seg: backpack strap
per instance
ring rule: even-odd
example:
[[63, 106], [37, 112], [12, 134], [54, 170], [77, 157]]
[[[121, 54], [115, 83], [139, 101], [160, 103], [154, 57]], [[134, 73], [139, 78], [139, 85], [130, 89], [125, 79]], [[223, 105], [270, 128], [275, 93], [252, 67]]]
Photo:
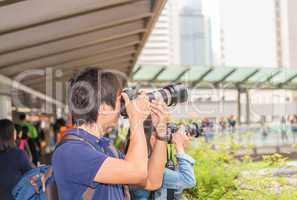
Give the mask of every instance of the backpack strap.
[[[130, 193], [128, 185], [123, 185], [123, 190], [125, 198], [125, 200], [130, 200], [132, 199]], [[115, 157], [119, 159], [120, 157], [118, 150], [117, 150], [113, 144], [109, 144], [109, 148]]]
[[67, 142], [70, 141], [80, 141], [84, 143], [89, 145], [93, 150], [98, 151], [98, 150], [95, 145], [92, 144], [92, 143], [81, 137], [76, 135], [74, 135], [68, 134], [70, 135], [66, 135], [58, 145], [56, 146], [55, 151], [61, 146]]
[[[166, 168], [170, 169], [171, 170], [175, 170], [176, 168], [176, 166], [174, 160], [173, 152], [173, 148], [172, 144], [169, 144], [167, 148], [167, 159]], [[175, 198], [175, 191], [177, 190], [173, 189], [167, 189], [167, 200], [174, 200]]]
[[[73, 135], [69, 134], [64, 137], [60, 143], [56, 146], [55, 150], [56, 150], [61, 146], [68, 141], [79, 141], [84, 142], [84, 143], [89, 145], [93, 150], [98, 151], [97, 147], [88, 141], [81, 137], [76, 135]], [[83, 193], [82, 198], [84, 200], [92, 200], [95, 190], [94, 188], [88, 187], [86, 191]], [[130, 191], [129, 193], [129, 188], [127, 185], [123, 185], [123, 189], [125, 198], [125, 200], [131, 200]], [[120, 157], [119, 153], [115, 147], [111, 144], [110, 143], [109, 148], [115, 157], [119, 159]]]
[[[94, 145], [90, 142], [79, 136], [75, 135], [74, 135], [68, 134], [70, 135], [66, 135], [58, 145], [56, 146], [55, 151], [64, 144], [69, 141], [80, 141], [90, 146], [93, 150], [98, 151], [98, 150], [95, 145]], [[95, 189], [90, 187], [87, 187], [86, 191], [84, 192], [82, 196], [82, 200], [92, 200], [93, 196], [95, 192]]]

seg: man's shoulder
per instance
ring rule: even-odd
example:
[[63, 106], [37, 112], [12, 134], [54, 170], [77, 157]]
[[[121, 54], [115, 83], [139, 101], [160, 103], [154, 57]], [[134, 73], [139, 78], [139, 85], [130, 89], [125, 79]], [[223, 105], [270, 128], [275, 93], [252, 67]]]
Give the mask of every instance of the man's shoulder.
[[95, 159], [100, 159], [104, 160], [108, 156], [103, 153], [104, 152], [97, 151], [90, 147], [91, 146], [85, 143], [86, 142], [78, 141], [68, 141], [57, 147], [57, 148], [54, 153], [52, 159], [53, 165], [62, 163], [65, 164], [69, 163], [74, 166], [76, 162], [79, 164], [83, 163], [85, 161]]
[[66, 141], [68, 142], [63, 142], [63, 144], [58, 144], [58, 145], [55, 150], [53, 156], [56, 157], [54, 156], [68, 155], [69, 153], [69, 156], [74, 155], [76, 155], [76, 153], [82, 153], [90, 151], [88, 150], [90, 149], [88, 145], [81, 141]]
[[13, 148], [8, 151], [8, 152], [10, 155], [11, 156], [24, 157], [26, 155], [24, 151], [19, 149], [20, 148]]

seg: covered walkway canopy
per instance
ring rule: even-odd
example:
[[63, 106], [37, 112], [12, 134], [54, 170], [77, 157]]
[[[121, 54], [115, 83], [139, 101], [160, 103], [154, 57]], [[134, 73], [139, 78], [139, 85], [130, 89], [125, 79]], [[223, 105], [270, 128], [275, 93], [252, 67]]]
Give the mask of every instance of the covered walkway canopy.
[[294, 90], [297, 89], [297, 69], [280, 68], [258, 67], [218, 67], [178, 66], [135, 66], [132, 76], [132, 82], [137, 82], [143, 85], [157, 84], [161, 85], [173, 82], [182, 82], [186, 83], [193, 88], [204, 88], [223, 87], [229, 89], [236, 89], [240, 88], [253, 89], [290, 89]]
[[[187, 66], [135, 66], [131, 79], [131, 83], [149, 87], [152, 86], [163, 86], [170, 83], [181, 82], [188, 85], [191, 88], [216, 89], [214, 88], [227, 89], [233, 89], [237, 90], [237, 112], [238, 122], [242, 123], [242, 111], [245, 110], [245, 121], [248, 125], [250, 122], [250, 106], [249, 89], [280, 89], [297, 90], [297, 69], [258, 67], [209, 67]], [[246, 102], [243, 106], [241, 101], [242, 95], [245, 95]], [[245, 109], [241, 108], [244, 106]]]
[[[45, 70], [49, 69], [54, 72], [51, 76], [52, 82], [59, 81], [64, 82], [69, 79], [76, 70], [89, 66], [112, 69], [118, 70], [128, 75], [131, 73], [138, 57], [149, 36], [152, 29], [166, 3], [166, 0], [0, 0], [0, 73], [1, 85], [6, 84], [11, 86], [12, 80], [21, 75], [25, 77], [21, 82], [25, 87], [18, 87], [18, 90], [22, 90], [36, 96], [41, 97], [47, 92]], [[58, 104], [54, 100], [50, 103]], [[50, 98], [42, 98], [47, 101]], [[41, 73], [43, 69], [45, 73]]]
[[[42, 69], [51, 68], [63, 70], [63, 79], [68, 78], [77, 69], [87, 66], [96, 66], [100, 67], [105, 66], [111, 69], [116, 69], [128, 74], [130, 73], [146, 40], [166, 1], [164, 0], [41, 0], [25, 0], [21, 1], [9, 0], [1, 0], [0, 6], [0, 74], [12, 78], [22, 72], [32, 69]], [[38, 91], [44, 91], [44, 81], [38, 75], [23, 83]]]

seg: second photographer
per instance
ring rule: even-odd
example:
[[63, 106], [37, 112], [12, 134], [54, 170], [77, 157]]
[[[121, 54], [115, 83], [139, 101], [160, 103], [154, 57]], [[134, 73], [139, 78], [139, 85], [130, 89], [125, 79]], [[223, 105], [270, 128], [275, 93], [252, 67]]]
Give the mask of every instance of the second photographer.
[[[159, 101], [152, 110], [152, 119], [146, 121], [144, 126], [148, 145], [148, 151], [150, 156], [149, 161], [149, 172], [156, 174], [152, 180], [159, 180], [159, 188], [131, 188], [132, 199], [139, 200], [151, 199], [158, 200], [169, 200], [182, 199], [182, 192], [184, 189], [194, 187], [196, 183], [193, 166], [195, 161], [189, 155], [185, 153], [185, 148], [190, 144], [191, 136], [186, 131], [182, 125], [176, 132], [172, 133], [172, 141], [167, 145], [160, 145], [163, 141], [159, 140], [167, 134], [168, 130], [169, 115], [167, 110], [167, 106]], [[176, 159], [178, 163], [174, 163]], [[174, 149], [173, 144], [175, 147], [175, 152]]]

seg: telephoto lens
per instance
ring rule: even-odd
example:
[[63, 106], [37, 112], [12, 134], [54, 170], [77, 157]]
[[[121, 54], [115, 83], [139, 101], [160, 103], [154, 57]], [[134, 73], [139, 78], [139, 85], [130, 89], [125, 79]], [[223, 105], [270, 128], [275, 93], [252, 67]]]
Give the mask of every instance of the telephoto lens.
[[169, 106], [174, 106], [179, 103], [183, 103], [187, 101], [188, 99], [188, 92], [187, 88], [183, 85], [179, 83], [177, 84], [169, 85], [159, 90], [154, 91], [146, 94], [148, 96], [150, 101], [157, 99], [161, 99]]
[[189, 124], [185, 125], [180, 125], [173, 123], [169, 123], [167, 126], [167, 135], [162, 137], [157, 136], [158, 138], [159, 139], [171, 143], [172, 141], [173, 134], [177, 132], [180, 127], [183, 126], [185, 129], [186, 134], [193, 137], [197, 138], [201, 136], [203, 136], [203, 128], [202, 128], [198, 125], [199, 124], [194, 122], [194, 123]]
[[[149, 98], [150, 101], [157, 99], [161, 99], [163, 101], [169, 106], [174, 106], [179, 103], [183, 103], [187, 101], [188, 99], [188, 90], [183, 84], [177, 83], [179, 84], [174, 84], [166, 86], [164, 88], [150, 92], [146, 93], [146, 94]], [[136, 99], [139, 94], [139, 92], [137, 89], [133, 88], [129, 88], [122, 91], [125, 92], [128, 96], [130, 100]], [[124, 99], [122, 97], [121, 104], [121, 114], [123, 117], [127, 117], [127, 113], [126, 112]]]

